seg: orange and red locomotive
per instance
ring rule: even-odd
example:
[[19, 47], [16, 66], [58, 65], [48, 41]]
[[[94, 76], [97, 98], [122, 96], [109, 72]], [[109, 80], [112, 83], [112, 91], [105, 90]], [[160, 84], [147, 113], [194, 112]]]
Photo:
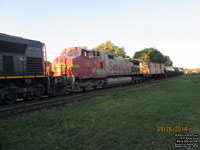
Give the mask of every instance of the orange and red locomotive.
[[[59, 57], [55, 58], [52, 63], [52, 67], [55, 77], [66, 76], [70, 84], [71, 90], [90, 89], [103, 87], [109, 85], [124, 83], [131, 82], [138, 82], [145, 78], [150, 77], [151, 74], [158, 76], [162, 76], [164, 73], [164, 65], [156, 63], [144, 62], [140, 60], [132, 60], [116, 57], [113, 54], [109, 53], [92, 50], [84, 49], [85, 48], [72, 47], [74, 48], [64, 49]], [[145, 68], [145, 63], [148, 70], [144, 73]]]

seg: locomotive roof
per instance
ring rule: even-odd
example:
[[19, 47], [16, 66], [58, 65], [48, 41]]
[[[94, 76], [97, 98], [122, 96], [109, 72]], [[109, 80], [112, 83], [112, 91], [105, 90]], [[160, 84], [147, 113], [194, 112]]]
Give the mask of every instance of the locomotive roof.
[[67, 48], [67, 50], [74, 49], [78, 48], [79, 49], [87, 51], [95, 51], [103, 53], [107, 53], [113, 55], [112, 53], [106, 52], [102, 52], [98, 50], [94, 50], [80, 47], [69, 47], [71, 48]]
[[42, 42], [34, 40], [26, 39], [21, 37], [9, 35], [8, 34], [0, 33], [0, 41], [10, 42], [14, 43], [25, 44], [27, 45], [31, 42], [36, 42], [40, 43]]
[[142, 61], [144, 60], [138, 59], [131, 59], [131, 61]]
[[1, 33], [0, 34], [0, 52], [4, 52], [13, 53], [13, 52], [18, 53], [24, 53], [27, 47], [34, 47], [41, 48], [43, 44], [43, 43], [39, 42], [41, 41], [36, 41], [22, 38], [22, 37], [13, 36]]
[[115, 55], [110, 52], [103, 52], [99, 50], [94, 50], [82, 48], [81, 49], [88, 51], [96, 51], [102, 53], [106, 53], [110, 55], [114, 55], [113, 56]]

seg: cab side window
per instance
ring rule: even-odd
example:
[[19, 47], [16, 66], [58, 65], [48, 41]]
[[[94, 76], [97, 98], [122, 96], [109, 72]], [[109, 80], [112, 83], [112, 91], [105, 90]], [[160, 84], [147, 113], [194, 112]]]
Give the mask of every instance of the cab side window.
[[83, 56], [85, 57], [89, 57], [88, 51], [83, 51]]
[[103, 69], [103, 62], [100, 62], [100, 69]]
[[93, 58], [93, 52], [89, 52], [88, 54], [89, 58]]
[[83, 56], [89, 58], [93, 58], [93, 52], [91, 51], [85, 51], [84, 49], [83, 54]]
[[114, 56], [112, 55], [108, 55], [109, 60], [110, 59], [114, 59]]
[[93, 55], [94, 57], [97, 56], [96, 53], [96, 51], [93, 51]]

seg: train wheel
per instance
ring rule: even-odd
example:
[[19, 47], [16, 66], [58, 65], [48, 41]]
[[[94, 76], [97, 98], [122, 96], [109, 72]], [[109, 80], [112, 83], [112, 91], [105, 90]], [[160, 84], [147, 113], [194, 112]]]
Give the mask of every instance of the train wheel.
[[85, 92], [83, 91], [86, 91], [86, 87], [83, 87], [82, 86], [81, 91]]
[[38, 90], [34, 92], [34, 95], [33, 100], [39, 100], [40, 99], [42, 94], [40, 90]]
[[93, 90], [97, 90], [97, 86], [93, 86]]
[[132, 84], [136, 84], [136, 80], [133, 79], [132, 82]]
[[17, 98], [17, 94], [15, 93], [12, 93], [8, 94], [7, 98], [4, 100], [6, 104], [12, 104], [16, 102]]

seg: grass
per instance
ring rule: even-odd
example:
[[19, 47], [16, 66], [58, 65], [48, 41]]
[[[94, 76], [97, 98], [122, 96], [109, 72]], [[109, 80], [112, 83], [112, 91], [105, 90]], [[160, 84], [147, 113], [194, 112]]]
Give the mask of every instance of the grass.
[[124, 150], [132, 149], [139, 150], [145, 149], [146, 150], [169, 150], [174, 149], [175, 137], [175, 132], [167, 132], [157, 133], [157, 126], [188, 126], [188, 133], [200, 133], [200, 75], [185, 75], [176, 78], [172, 78], [167, 81], [150, 85], [147, 84], [138, 88], [120, 88], [103, 96], [93, 97], [85, 101], [76, 102], [67, 107], [60, 107], [50, 110], [45, 110], [27, 115], [19, 116], [18, 117], [0, 120], [0, 141], [2, 150], [12, 149], [21, 150], [30, 150], [34, 149], [41, 150], [46, 149], [50, 150], [63, 149], [98, 150], [113, 150], [117, 149]]

